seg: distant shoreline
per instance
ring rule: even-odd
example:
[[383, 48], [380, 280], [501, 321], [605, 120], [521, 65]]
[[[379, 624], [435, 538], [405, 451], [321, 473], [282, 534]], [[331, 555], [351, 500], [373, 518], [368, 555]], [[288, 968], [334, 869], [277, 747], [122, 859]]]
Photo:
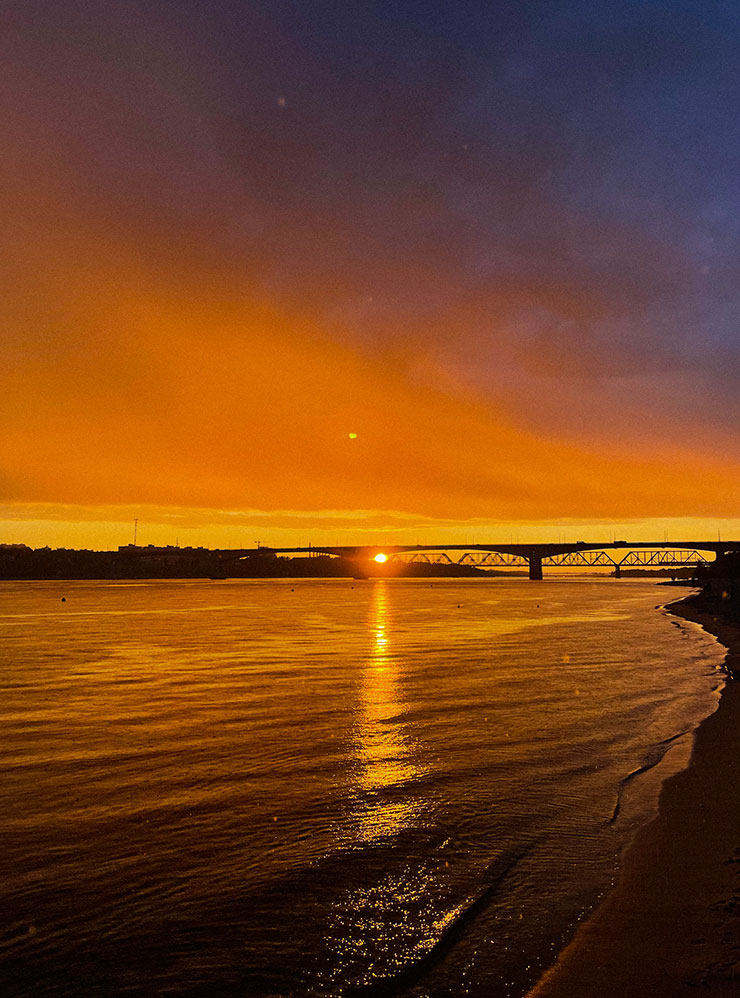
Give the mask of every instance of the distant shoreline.
[[[740, 681], [729, 677], [721, 693], [717, 710], [700, 723], [694, 734], [694, 745], [689, 766], [667, 780], [662, 789], [657, 817], [638, 831], [623, 855], [620, 881], [591, 919], [583, 924], [553, 966], [529, 993], [528, 998], [677, 998], [701, 993], [713, 997], [737, 994], [740, 973]], [[740, 675], [740, 618], [736, 607], [716, 596], [696, 594], [666, 605], [669, 613], [700, 625], [729, 649], [723, 666], [730, 677]]]
[[[301, 556], [281, 554], [270, 548], [240, 549], [217, 549], [170, 546], [165, 547], [124, 545], [115, 550], [102, 551], [65, 548], [32, 548], [24, 544], [0, 544], [0, 581], [38, 581], [176, 579], [265, 579], [401, 577], [410, 578], [529, 578], [527, 565], [492, 567], [431, 558], [427, 554], [416, 552], [420, 560], [404, 561], [381, 555], [379, 564], [366, 550], [364, 555], [352, 556], [308, 550]], [[684, 579], [694, 571], [690, 568], [622, 569], [621, 576], [650, 579], [665, 578]], [[585, 576], [615, 576], [616, 570], [609, 572], [578, 572]]]
[[198, 579], [297, 579], [304, 578], [329, 579], [378, 577], [447, 578], [527, 577], [527, 570], [483, 569], [473, 565], [422, 562], [377, 564], [323, 554], [301, 557], [277, 556], [263, 548], [243, 557], [225, 550], [212, 550], [204, 548], [127, 548], [117, 551], [90, 551], [67, 549], [31, 549], [22, 545], [11, 547], [0, 545], [0, 581], [120, 581]]

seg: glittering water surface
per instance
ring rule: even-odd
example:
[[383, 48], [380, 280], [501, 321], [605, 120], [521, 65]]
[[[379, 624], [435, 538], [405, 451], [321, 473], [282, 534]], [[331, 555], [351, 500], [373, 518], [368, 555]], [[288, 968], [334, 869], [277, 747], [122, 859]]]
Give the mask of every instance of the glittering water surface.
[[723, 649], [699, 629], [654, 608], [675, 593], [646, 584], [611, 580], [263, 581], [0, 583], [0, 823], [0, 992], [4, 995], [223, 995], [256, 996], [407, 995], [521, 995], [612, 881], [616, 860], [630, 833], [654, 808], [661, 779], [688, 759], [691, 728], [715, 708]]

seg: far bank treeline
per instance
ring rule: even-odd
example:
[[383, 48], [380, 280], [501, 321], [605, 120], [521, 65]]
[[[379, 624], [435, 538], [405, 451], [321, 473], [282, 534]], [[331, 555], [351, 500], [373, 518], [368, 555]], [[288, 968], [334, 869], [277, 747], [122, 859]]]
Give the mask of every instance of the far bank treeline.
[[[47, 547], [35, 549], [23, 544], [0, 544], [0, 581], [25, 580], [212, 578], [357, 578], [374, 577], [447, 578], [508, 576], [527, 577], [527, 568], [483, 569], [467, 564], [433, 563], [422, 561], [412, 563], [390, 562], [380, 565], [369, 559], [354, 559], [320, 555], [297, 557], [279, 556], [266, 547], [245, 554], [241, 551], [171, 546], [166, 547], [126, 545], [110, 552]], [[713, 575], [740, 576], [740, 556], [726, 556], [708, 568], [622, 569], [622, 576], [704, 580]]]
[[485, 571], [469, 565], [415, 563], [378, 565], [322, 555], [311, 557], [280, 557], [264, 549], [241, 558], [226, 550], [212, 550], [204, 548], [157, 547], [128, 545], [115, 551], [99, 551], [49, 548], [33, 549], [24, 545], [0, 545], [0, 580], [149, 579], [166, 578], [351, 578], [370, 576], [435, 577], [485, 577], [493, 575], [525, 575], [526, 571], [504, 572]]

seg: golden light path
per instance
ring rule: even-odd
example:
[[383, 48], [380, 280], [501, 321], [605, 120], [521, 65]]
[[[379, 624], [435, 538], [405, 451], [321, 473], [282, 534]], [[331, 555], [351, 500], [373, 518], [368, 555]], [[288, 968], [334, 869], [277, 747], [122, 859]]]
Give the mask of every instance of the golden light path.
[[367, 842], [381, 836], [396, 834], [410, 823], [414, 816], [414, 806], [405, 793], [390, 801], [384, 791], [401, 785], [419, 775], [407, 737], [396, 719], [403, 716], [404, 708], [399, 689], [399, 664], [390, 647], [388, 633], [390, 620], [389, 595], [386, 582], [378, 579], [373, 588], [370, 623], [374, 639], [370, 656], [363, 673], [360, 697], [357, 735], [360, 760], [362, 764], [359, 777], [360, 790], [365, 800], [360, 812], [361, 838]]
[[[355, 842], [373, 848], [420, 823], [422, 805], [406, 784], [424, 772], [414, 757], [416, 748], [399, 720], [406, 710], [400, 688], [400, 661], [392, 650], [391, 628], [393, 619], [392, 595], [385, 579], [377, 579], [373, 584], [368, 625], [371, 638], [370, 652], [363, 666], [357, 707], [356, 744], [358, 762]], [[423, 864], [405, 863], [399, 868], [391, 868], [374, 883], [358, 887], [337, 902], [325, 941], [326, 952], [332, 956], [326, 982], [329, 987], [337, 981], [351, 981], [359, 988], [369, 987], [395, 974], [433, 946], [437, 935], [432, 900], [434, 896], [434, 870]], [[426, 925], [427, 935], [420, 931]]]

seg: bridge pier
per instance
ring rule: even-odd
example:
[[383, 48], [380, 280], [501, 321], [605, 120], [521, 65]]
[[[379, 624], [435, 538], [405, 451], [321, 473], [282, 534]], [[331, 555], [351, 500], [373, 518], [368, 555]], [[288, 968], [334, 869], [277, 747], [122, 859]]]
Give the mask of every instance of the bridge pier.
[[543, 580], [542, 555], [529, 554], [528, 558], [529, 570], [529, 580]]

